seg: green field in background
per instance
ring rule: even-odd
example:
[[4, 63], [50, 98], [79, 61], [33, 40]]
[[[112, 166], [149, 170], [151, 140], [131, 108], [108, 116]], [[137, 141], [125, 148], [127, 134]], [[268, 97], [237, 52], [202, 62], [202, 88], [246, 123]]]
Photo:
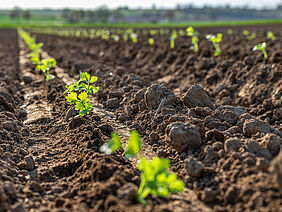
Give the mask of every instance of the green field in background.
[[52, 18], [49, 19], [37, 17], [38, 18], [33, 18], [29, 21], [25, 20], [15, 20], [11, 21], [8, 17], [2, 16], [4, 17], [0, 17], [0, 27], [3, 28], [29, 27], [112, 27], [135, 28], [158, 28], [163, 27], [168, 28], [172, 27], [179, 28], [190, 26], [200, 27], [217, 26], [237, 26], [248, 25], [271, 24], [282, 24], [282, 19], [260, 20], [233, 21], [223, 21], [201, 22], [196, 22], [174, 23], [77, 23], [71, 24], [62, 22], [61, 19], [56, 19]]

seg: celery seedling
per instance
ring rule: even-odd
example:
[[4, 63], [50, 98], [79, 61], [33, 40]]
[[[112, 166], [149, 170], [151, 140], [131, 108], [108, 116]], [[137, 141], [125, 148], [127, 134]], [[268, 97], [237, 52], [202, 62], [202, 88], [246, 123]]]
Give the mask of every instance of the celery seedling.
[[273, 40], [273, 41], [276, 40], [276, 36], [270, 31], [268, 31], [267, 34], [267, 38]]
[[[128, 143], [126, 150], [125, 157], [128, 159], [135, 156], [139, 156], [139, 154], [141, 147], [141, 140], [139, 134], [136, 130], [132, 130], [130, 133], [130, 136], [127, 143]], [[106, 143], [102, 146], [101, 146], [100, 150], [106, 154], [110, 154], [122, 148], [122, 144], [119, 137], [117, 133], [113, 132], [111, 135], [111, 140], [107, 143]]]
[[112, 132], [111, 135], [111, 140], [107, 143], [105, 143], [105, 144], [101, 146], [100, 150], [106, 154], [109, 155], [116, 151], [117, 151], [117, 150], [122, 148], [122, 144], [120, 138], [116, 132]]
[[[88, 96], [89, 94], [93, 94], [98, 92], [99, 88], [92, 85], [90, 85], [94, 83], [99, 79], [95, 76], [90, 77], [90, 75], [86, 72], [80, 72], [80, 79], [72, 84], [73, 85], [66, 86], [66, 91], [64, 92], [69, 94], [66, 97], [67, 101], [71, 103], [71, 104], [75, 104], [75, 110], [79, 111], [79, 116], [81, 117], [87, 114], [91, 111], [92, 107], [92, 105], [89, 101]], [[77, 96], [78, 92], [79, 94], [77, 99]]]
[[178, 36], [177, 37], [177, 32], [175, 31], [173, 31], [171, 35], [170, 42], [170, 47], [173, 48], [175, 47], [175, 40], [176, 40]]
[[154, 45], [154, 38], [149, 38], [148, 41], [149, 45]]
[[252, 40], [256, 38], [256, 33], [254, 32], [252, 32], [252, 34], [248, 36], [247, 37], [248, 40]]
[[[183, 182], [177, 179], [177, 175], [168, 171], [170, 167], [170, 159], [162, 159], [158, 157], [154, 157], [153, 160], [148, 160], [140, 155], [141, 143], [139, 134], [137, 131], [133, 130], [130, 135], [125, 156], [129, 158], [136, 156], [140, 159], [138, 166], [138, 168], [141, 172], [141, 180], [138, 191], [138, 201], [145, 205], [146, 203], [145, 198], [150, 194], [166, 198], [168, 197], [169, 193], [174, 193], [183, 191], [185, 186]], [[111, 140], [100, 148], [101, 151], [107, 154], [110, 154], [122, 148], [122, 145], [118, 134], [114, 132], [111, 137]]]
[[232, 35], [233, 34], [233, 30], [232, 29], [228, 29], [227, 32], [227, 34]]
[[215, 48], [214, 56], [217, 56], [221, 54], [220, 43], [222, 39], [222, 33], [218, 33], [217, 36], [210, 34], [206, 36], [207, 39], [212, 42]]
[[137, 34], [132, 32], [130, 35], [131, 40], [132, 38], [133, 43], [137, 43], [138, 41], [138, 35]]
[[248, 36], [249, 35], [249, 31], [248, 30], [244, 30], [242, 33], [243, 35]]
[[146, 204], [145, 198], [150, 194], [167, 198], [170, 193], [182, 192], [185, 186], [182, 181], [177, 179], [177, 175], [175, 173], [171, 173], [167, 170], [170, 168], [170, 159], [162, 159], [158, 157], [152, 158], [154, 159], [150, 161], [143, 157], [138, 165], [138, 168], [141, 172], [141, 181], [139, 186], [138, 193], [139, 203]]
[[251, 35], [250, 32], [247, 30], [245, 30], [241, 33], [244, 35], [245, 35], [248, 40], [252, 40], [256, 38], [256, 33], [254, 32], [253, 31]]
[[187, 34], [187, 36], [191, 36], [192, 38], [191, 43], [192, 41], [193, 46], [194, 45], [192, 49], [194, 49], [195, 52], [198, 52], [198, 40], [199, 42], [198, 37], [199, 32], [198, 34], [198, 32], [194, 30], [194, 28], [190, 26], [190, 28], [189, 26], [186, 30]]
[[42, 71], [45, 77], [46, 81], [48, 81], [54, 79], [55, 77], [54, 75], [50, 74], [50, 69], [56, 66], [56, 60], [53, 58], [51, 58], [47, 60], [42, 59], [41, 61], [37, 62], [36, 70], [38, 70]]
[[266, 43], [264, 42], [262, 43], [260, 43], [253, 47], [253, 51], [255, 51], [259, 50], [263, 52], [264, 58], [267, 58], [268, 56], [266, 50]]
[[81, 117], [87, 114], [91, 111], [92, 107], [92, 105], [89, 101], [87, 93], [85, 91], [81, 93], [80, 93], [77, 98], [77, 93], [73, 92], [69, 93], [67, 97], [66, 96], [67, 101], [71, 103], [71, 104], [75, 104], [75, 110], [80, 111], [79, 114]]

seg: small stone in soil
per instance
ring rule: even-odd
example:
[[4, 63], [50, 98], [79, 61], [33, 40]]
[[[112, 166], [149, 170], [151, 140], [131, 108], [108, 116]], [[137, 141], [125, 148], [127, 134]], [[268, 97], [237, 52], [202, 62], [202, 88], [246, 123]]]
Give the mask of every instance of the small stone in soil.
[[203, 171], [205, 167], [203, 163], [200, 160], [199, 162], [196, 158], [189, 156], [191, 157], [189, 157], [184, 161], [186, 170], [189, 175], [193, 177], [199, 177]]

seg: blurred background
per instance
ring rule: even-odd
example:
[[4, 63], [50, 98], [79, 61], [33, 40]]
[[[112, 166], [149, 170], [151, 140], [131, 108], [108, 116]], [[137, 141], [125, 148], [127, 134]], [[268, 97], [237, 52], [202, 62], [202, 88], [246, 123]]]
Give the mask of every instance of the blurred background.
[[211, 1], [203, 0], [192, 1], [172, 0], [164, 0], [146, 1], [142, 0], [126, 1], [118, 1], [108, 0], [106, 4], [102, 1], [92, 1], [82, 0], [78, 1], [60, 0], [33, 1], [19, 0], [12, 0], [6, 1], [0, 0], [0, 25], [4, 26], [15, 25], [53, 25], [76, 24], [110, 23], [114, 24], [133, 23], [153, 23], [158, 24], [204, 22], [238, 21], [267, 20], [282, 20], [282, 0], [272, 0], [268, 1], [264, 0], [235, 0], [231, 1], [221, 0], [215, 0]]

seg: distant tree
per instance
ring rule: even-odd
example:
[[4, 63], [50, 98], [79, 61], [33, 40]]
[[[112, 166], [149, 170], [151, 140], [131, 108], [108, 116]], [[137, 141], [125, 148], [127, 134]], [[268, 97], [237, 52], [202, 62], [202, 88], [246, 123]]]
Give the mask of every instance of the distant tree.
[[109, 10], [101, 10], [97, 11], [98, 22], [102, 22], [104, 23], [108, 22], [108, 19], [110, 15], [111, 14]]
[[10, 19], [12, 19], [12, 20], [20, 17], [21, 15], [21, 11], [22, 13], [21, 8], [17, 7], [14, 7], [12, 11], [11, 9], [10, 15]]
[[175, 11], [173, 10], [169, 10], [165, 12], [165, 16], [170, 22], [174, 20], [175, 16]]
[[80, 18], [81, 20], [85, 19], [86, 15], [86, 12], [84, 10], [80, 10], [79, 12], [80, 14]]
[[81, 14], [79, 10], [72, 10], [71, 13], [71, 19], [70, 17], [69, 22], [73, 23], [78, 22], [80, 22], [82, 18], [81, 19]]
[[93, 11], [89, 11], [91, 10], [87, 11], [86, 12], [86, 16], [87, 20], [91, 22], [95, 22], [96, 20], [96, 13]]
[[103, 11], [108, 10], [108, 6], [105, 4], [100, 6], [96, 9], [99, 10]]
[[210, 12], [210, 20], [215, 21], [217, 19], [217, 15], [216, 14], [212, 12], [211, 14]]
[[177, 4], [176, 6], [176, 10], [180, 11], [181, 10], [183, 9], [181, 4]]
[[61, 13], [62, 18], [68, 21], [71, 19], [71, 10], [69, 9], [63, 9]]
[[23, 13], [23, 18], [26, 20], [30, 20], [31, 18], [31, 14], [29, 10], [25, 10]]
[[120, 22], [121, 21], [123, 17], [122, 13], [118, 10], [116, 10], [112, 12], [113, 17], [115, 21], [116, 22]]

